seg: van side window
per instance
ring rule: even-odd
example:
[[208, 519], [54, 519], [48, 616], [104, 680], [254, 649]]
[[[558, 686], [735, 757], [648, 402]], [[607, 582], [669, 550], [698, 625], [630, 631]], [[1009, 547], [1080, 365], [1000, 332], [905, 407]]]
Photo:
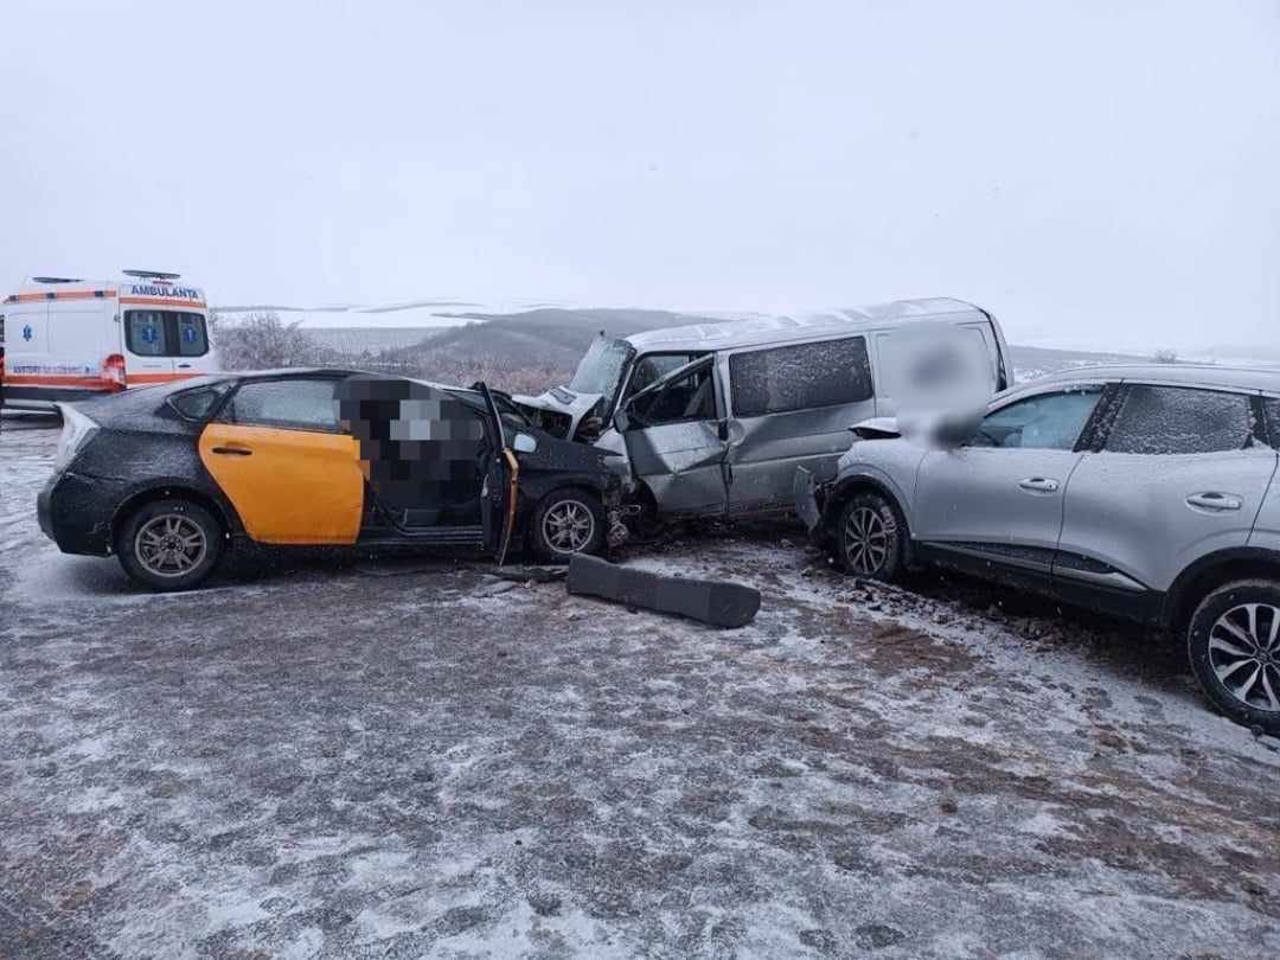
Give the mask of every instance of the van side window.
[[860, 336], [841, 340], [792, 345], [733, 355], [730, 359], [731, 390], [734, 416], [751, 417], [804, 409], [865, 401], [873, 397], [874, 393], [865, 340]]
[[132, 353], [142, 356], [168, 356], [169, 352], [163, 311], [126, 311], [126, 343]]
[[1159, 455], [1194, 454], [1241, 450], [1249, 444], [1253, 426], [1249, 399], [1246, 395], [1191, 388], [1144, 385], [1130, 385], [1103, 448], [1112, 452]]
[[1264, 398], [1264, 406], [1269, 443], [1274, 448], [1280, 448], [1280, 398]]

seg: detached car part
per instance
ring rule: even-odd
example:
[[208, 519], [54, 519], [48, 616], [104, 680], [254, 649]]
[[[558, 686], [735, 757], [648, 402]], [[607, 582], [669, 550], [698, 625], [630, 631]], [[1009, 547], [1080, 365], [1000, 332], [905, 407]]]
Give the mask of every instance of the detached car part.
[[580, 554], [570, 558], [567, 589], [570, 594], [590, 596], [631, 606], [690, 618], [721, 628], [742, 627], [753, 620], [760, 607], [761, 595], [757, 589], [737, 583], [679, 577], [619, 566], [598, 558]]

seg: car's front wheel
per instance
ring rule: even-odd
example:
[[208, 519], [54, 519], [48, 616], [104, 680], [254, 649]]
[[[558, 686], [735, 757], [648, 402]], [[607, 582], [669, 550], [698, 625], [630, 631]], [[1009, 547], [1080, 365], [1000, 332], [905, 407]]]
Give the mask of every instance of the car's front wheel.
[[579, 553], [597, 554], [603, 549], [606, 533], [606, 517], [600, 500], [588, 492], [572, 488], [563, 488], [550, 492], [539, 501], [534, 511], [530, 532], [534, 551], [542, 560], [565, 563], [573, 555]]
[[1229, 583], [1209, 593], [1202, 601], [1192, 617], [1188, 630], [1188, 648], [1192, 669], [1208, 698], [1225, 714], [1241, 724], [1260, 728], [1273, 735], [1280, 735], [1280, 582], [1268, 580], [1245, 580]]
[[904, 549], [906, 529], [893, 504], [881, 494], [869, 491], [853, 494], [839, 512], [834, 540], [836, 562], [846, 573], [886, 581], [892, 581], [899, 578], [905, 568]]
[[115, 546], [119, 561], [131, 579], [156, 591], [173, 591], [191, 589], [200, 584], [214, 569], [221, 553], [223, 541], [221, 525], [207, 509], [189, 500], [173, 498], [155, 501], [143, 505], [127, 517], [118, 530]]

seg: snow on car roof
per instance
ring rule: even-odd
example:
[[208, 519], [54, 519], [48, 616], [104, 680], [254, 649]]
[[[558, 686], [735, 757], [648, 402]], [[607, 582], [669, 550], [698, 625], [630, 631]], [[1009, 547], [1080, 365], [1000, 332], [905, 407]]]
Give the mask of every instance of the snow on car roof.
[[1029, 386], [1063, 382], [1136, 381], [1192, 385], [1206, 387], [1225, 387], [1239, 390], [1262, 391], [1280, 393], [1280, 368], [1264, 368], [1236, 367], [1207, 364], [1174, 364], [1151, 363], [1147, 364], [1080, 366], [1054, 372], [1024, 385]]
[[987, 320], [987, 314], [972, 304], [951, 298], [928, 298], [893, 302], [827, 311], [779, 316], [760, 316], [717, 323], [705, 323], [640, 332], [624, 339], [637, 349], [643, 351], [698, 348], [707, 350], [759, 345], [875, 328], [881, 325], [967, 315], [978, 321]]

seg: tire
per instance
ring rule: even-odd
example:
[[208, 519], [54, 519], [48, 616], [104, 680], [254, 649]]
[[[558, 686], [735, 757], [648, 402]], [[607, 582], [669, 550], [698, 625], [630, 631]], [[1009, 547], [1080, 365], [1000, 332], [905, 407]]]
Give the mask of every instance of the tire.
[[117, 533], [115, 548], [121, 565], [132, 580], [155, 591], [166, 592], [192, 589], [205, 580], [217, 564], [223, 548], [223, 531], [221, 525], [207, 509], [189, 500], [173, 498], [146, 503], [127, 517]]
[[1245, 580], [1229, 583], [1209, 593], [1194, 612], [1188, 628], [1188, 652], [1193, 672], [1206, 696], [1223, 714], [1243, 725], [1260, 728], [1271, 735], [1280, 735], [1280, 580]]
[[603, 549], [606, 537], [606, 516], [599, 498], [592, 494], [576, 488], [560, 488], [550, 492], [538, 502], [532, 517], [530, 536], [534, 553], [542, 560], [554, 563], [566, 563], [576, 553], [599, 554]]
[[895, 506], [881, 494], [872, 491], [853, 494], [840, 510], [833, 538], [835, 560], [840, 569], [850, 574], [890, 582], [900, 579], [905, 569], [905, 545], [907, 529]]

